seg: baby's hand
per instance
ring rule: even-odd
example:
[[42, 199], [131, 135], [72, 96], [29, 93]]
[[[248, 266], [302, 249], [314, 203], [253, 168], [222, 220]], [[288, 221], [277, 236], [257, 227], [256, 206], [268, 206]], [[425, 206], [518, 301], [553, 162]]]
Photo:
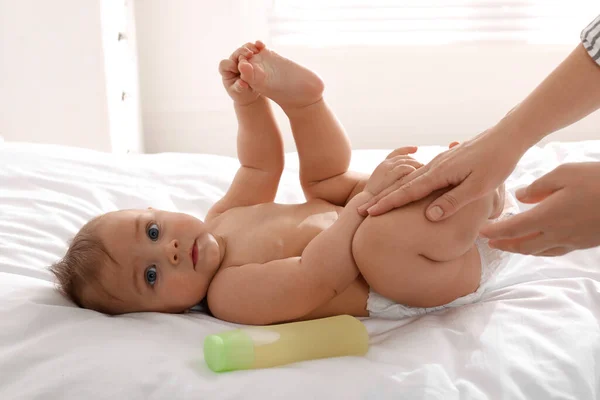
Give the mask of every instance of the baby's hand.
[[397, 149], [390, 153], [384, 161], [378, 165], [369, 179], [364, 190], [375, 196], [415, 170], [424, 165], [408, 155], [416, 152], [418, 147], [412, 146], [408, 146]]
[[252, 89], [245, 81], [240, 78], [240, 68], [251, 68], [248, 60], [255, 54], [259, 53], [265, 46], [260, 40], [253, 43], [248, 43], [234, 51], [230, 57], [221, 61], [219, 65], [219, 73], [221, 74], [224, 87], [231, 98], [237, 103], [241, 105], [247, 105], [255, 101], [261, 95]]

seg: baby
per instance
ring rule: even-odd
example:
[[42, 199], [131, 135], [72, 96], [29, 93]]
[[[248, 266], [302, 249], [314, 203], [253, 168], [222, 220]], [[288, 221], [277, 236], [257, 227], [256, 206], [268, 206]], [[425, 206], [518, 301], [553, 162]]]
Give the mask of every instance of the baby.
[[[219, 68], [226, 91], [233, 100], [239, 126], [237, 145], [240, 167], [227, 193], [211, 208], [203, 221], [189, 215], [152, 209], [109, 212], [88, 222], [74, 238], [64, 258], [50, 268], [58, 279], [60, 290], [80, 306], [111, 314], [150, 311], [176, 313], [186, 311], [206, 298], [210, 310], [215, 317], [237, 323], [259, 325], [318, 318], [342, 314], [395, 318], [411, 314], [406, 310], [420, 310], [442, 306], [475, 292], [480, 285], [493, 253], [477, 236], [485, 221], [500, 216], [505, 200], [503, 186], [494, 193], [474, 202], [443, 222], [431, 223], [424, 216], [424, 209], [439, 193], [378, 217], [363, 217], [356, 211], [360, 205], [421, 165], [409, 156], [417, 150], [414, 146], [397, 149], [377, 167], [371, 177], [348, 171], [352, 149], [343, 128], [323, 99], [324, 84], [315, 73], [275, 53], [258, 41], [246, 44], [220, 63]], [[300, 160], [300, 180], [306, 199], [306, 203], [289, 205], [273, 203], [285, 162], [282, 138], [272, 113], [270, 101], [277, 103], [289, 118]]]

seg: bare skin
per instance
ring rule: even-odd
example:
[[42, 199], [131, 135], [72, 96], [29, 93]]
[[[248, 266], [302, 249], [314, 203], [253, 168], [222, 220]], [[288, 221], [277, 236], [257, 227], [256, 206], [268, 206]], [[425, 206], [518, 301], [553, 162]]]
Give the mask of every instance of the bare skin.
[[[104, 239], [119, 267], [106, 274], [105, 285], [112, 289], [125, 276], [132, 276], [130, 264], [137, 263], [147, 282], [148, 265], [159, 273], [148, 299], [136, 296], [134, 309], [175, 312], [191, 307], [207, 294], [211, 312], [220, 319], [247, 324], [266, 324], [344, 314], [367, 316], [366, 304], [370, 287], [387, 297], [407, 305], [428, 307], [444, 304], [478, 289], [481, 265], [474, 243], [480, 229], [487, 219], [497, 215], [503, 206], [502, 189], [471, 204], [455, 216], [435, 225], [424, 218], [424, 210], [435, 196], [379, 217], [362, 217], [355, 210], [394, 181], [422, 166], [408, 155], [417, 151], [414, 147], [401, 148], [390, 155], [369, 177], [348, 171], [351, 153], [350, 143], [342, 127], [322, 98], [323, 82], [313, 72], [269, 50], [260, 42], [247, 44], [222, 61], [219, 68], [225, 88], [232, 99], [238, 120], [238, 155], [241, 165], [227, 194], [211, 208], [204, 223], [190, 216], [175, 218], [169, 213], [154, 211], [128, 211], [128, 216], [108, 215], [109, 221], [124, 218], [121, 229], [104, 230]], [[278, 103], [289, 118], [300, 159], [300, 180], [307, 200], [304, 204], [285, 205], [273, 203], [283, 167], [283, 144], [268, 99]], [[146, 232], [146, 250], [130, 250], [140, 243], [131, 243], [130, 222], [141, 212], [151, 225], [154, 219], [162, 226], [161, 236], [155, 242], [151, 238], [153, 232]], [[190, 249], [196, 237], [202, 237], [203, 253], [213, 256], [194, 258]], [[176, 289], [176, 282], [181, 281], [180, 271], [186, 271], [186, 284]], [[169, 289], [159, 293], [160, 280], [167, 280]], [[400, 224], [407, 227], [399, 236], [397, 228]], [[123, 285], [113, 293], [129, 290]]]
[[[444, 220], [474, 200], [488, 194], [509, 176], [527, 149], [549, 134], [574, 123], [600, 108], [600, 61], [594, 60], [583, 42], [518, 105], [493, 127], [458, 146], [438, 155], [426, 166], [397, 182], [360, 207], [359, 213], [376, 216], [420, 199], [441, 188], [452, 186], [428, 207], [426, 215], [430, 221]], [[482, 235], [489, 238], [492, 246], [505, 251], [540, 256], [560, 256], [575, 250], [599, 246], [600, 240], [598, 202], [600, 198], [600, 162], [561, 165], [515, 194], [520, 201], [538, 206], [503, 221], [486, 225], [481, 231]], [[595, 42], [591, 34], [589, 40]]]

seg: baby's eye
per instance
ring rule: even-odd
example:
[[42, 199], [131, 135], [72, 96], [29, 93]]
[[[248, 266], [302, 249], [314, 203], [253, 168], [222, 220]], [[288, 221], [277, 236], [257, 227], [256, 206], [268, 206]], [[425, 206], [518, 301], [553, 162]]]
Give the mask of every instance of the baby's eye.
[[145, 279], [148, 284], [152, 286], [155, 284], [157, 277], [157, 272], [156, 267], [157, 266], [153, 265], [149, 267], [148, 267], [145, 272]]
[[149, 238], [153, 241], [157, 241], [159, 237], [159, 228], [157, 224], [153, 223], [149, 225], [147, 229], [147, 234]]

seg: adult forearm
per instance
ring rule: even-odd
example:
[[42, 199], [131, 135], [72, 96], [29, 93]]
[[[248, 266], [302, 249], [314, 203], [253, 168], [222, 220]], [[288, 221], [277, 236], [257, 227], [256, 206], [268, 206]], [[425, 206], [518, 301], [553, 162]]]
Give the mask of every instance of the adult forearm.
[[238, 122], [238, 132], [237, 143], [238, 159], [243, 166], [270, 172], [281, 173], [284, 165], [284, 159], [283, 140], [275, 119], [268, 99], [261, 97], [252, 103], [247, 105], [240, 105], [235, 102], [234, 107]]
[[591, 113], [600, 108], [600, 67], [590, 56], [583, 45], [579, 45], [528, 97], [508, 114], [492, 129], [503, 135], [513, 143], [520, 146], [523, 152], [546, 136], [581, 119]]

